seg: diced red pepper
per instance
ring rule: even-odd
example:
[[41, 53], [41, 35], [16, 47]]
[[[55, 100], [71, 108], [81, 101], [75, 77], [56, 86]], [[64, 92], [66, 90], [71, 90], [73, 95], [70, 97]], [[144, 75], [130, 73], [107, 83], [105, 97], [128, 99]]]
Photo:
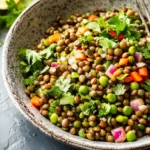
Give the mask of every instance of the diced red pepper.
[[40, 101], [40, 97], [36, 96], [32, 97], [30, 101], [32, 105], [36, 107], [40, 107], [41, 106]]
[[113, 30], [110, 30], [109, 33], [112, 37], [116, 38], [117, 37], [117, 33]]
[[142, 77], [138, 74], [139, 73], [135, 71], [131, 73], [130, 74], [133, 79], [133, 81], [137, 82], [141, 82], [142, 81]]
[[146, 67], [141, 67], [143, 68], [139, 68], [138, 72], [140, 76], [147, 77], [148, 76], [148, 72]]
[[124, 69], [120, 68], [116, 70], [113, 74], [115, 77], [120, 76], [122, 74], [123, 70]]
[[126, 66], [128, 63], [129, 59], [127, 58], [121, 58], [119, 61], [119, 65], [122, 66]]
[[124, 35], [122, 34], [120, 34], [118, 38], [118, 39], [120, 42], [123, 38], [124, 40]]
[[86, 60], [87, 58], [84, 53], [80, 50], [74, 50], [74, 55], [77, 60]]
[[129, 83], [133, 81], [133, 78], [130, 76], [128, 76], [124, 78], [124, 82], [127, 83]]

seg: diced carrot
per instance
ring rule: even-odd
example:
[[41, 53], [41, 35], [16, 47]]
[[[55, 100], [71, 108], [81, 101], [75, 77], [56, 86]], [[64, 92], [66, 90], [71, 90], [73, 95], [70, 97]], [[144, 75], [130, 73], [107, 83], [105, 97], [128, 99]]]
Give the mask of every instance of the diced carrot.
[[121, 58], [119, 62], [119, 65], [122, 66], [126, 66], [127, 65], [129, 60], [127, 59], [129, 58]]
[[77, 60], [86, 60], [87, 58], [84, 53], [80, 50], [74, 50], [74, 55]]
[[133, 81], [137, 82], [141, 82], [142, 81], [142, 77], [138, 74], [139, 73], [135, 71], [131, 73], [130, 74], [133, 79]]
[[120, 68], [116, 70], [113, 74], [115, 77], [120, 76], [122, 74], [123, 70], [124, 69]]
[[102, 120], [101, 119], [99, 126], [103, 128], [107, 127], [107, 122]]
[[139, 75], [144, 76], [142, 77], [147, 77], [148, 76], [148, 72], [146, 67], [143, 67], [138, 70]]
[[98, 19], [98, 16], [94, 15], [90, 15], [88, 18], [89, 21], [94, 21]]
[[35, 96], [33, 97], [32, 97], [30, 101], [33, 106], [37, 107], [41, 106], [40, 101], [40, 97], [36, 96]]
[[59, 38], [60, 40], [60, 35], [61, 34], [57, 33], [55, 34], [54, 34], [50, 36], [49, 35], [49, 40], [50, 44], [58, 42]]
[[133, 81], [133, 78], [130, 76], [128, 76], [124, 78], [124, 82], [127, 83], [131, 83], [129, 82]]
[[88, 28], [84, 27], [79, 27], [77, 33], [81, 33], [79, 34], [84, 35], [84, 33], [88, 31]]

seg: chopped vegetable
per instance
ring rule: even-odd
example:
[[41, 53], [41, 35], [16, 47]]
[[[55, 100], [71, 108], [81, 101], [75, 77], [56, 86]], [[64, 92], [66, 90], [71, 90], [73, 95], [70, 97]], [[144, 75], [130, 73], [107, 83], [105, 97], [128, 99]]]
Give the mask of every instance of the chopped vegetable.
[[113, 76], [117, 76], [116, 77], [121, 75], [123, 71], [123, 68], [120, 68], [116, 70], [113, 74]]
[[148, 71], [146, 67], [143, 67], [139, 69], [138, 72], [140, 76], [147, 77], [148, 75]]
[[127, 74], [122, 74], [116, 78], [121, 81], [124, 80], [125, 80], [125, 78], [129, 75]]
[[77, 60], [86, 60], [87, 58], [84, 53], [80, 50], [74, 50], [74, 55]]
[[102, 116], [104, 116], [108, 114], [109, 114], [111, 107], [109, 104], [103, 103], [100, 105], [99, 115]]
[[98, 16], [94, 15], [90, 15], [88, 18], [89, 21], [94, 21], [98, 19]]
[[101, 31], [98, 23], [96, 22], [89, 22], [86, 26], [86, 28], [93, 30], [95, 32], [101, 33], [99, 32]]
[[125, 83], [131, 83], [129, 82], [133, 81], [132, 75], [131, 77], [130, 75], [124, 78], [124, 80]]
[[130, 74], [131, 78], [132, 76], [133, 81], [138, 82], [142, 81], [142, 77], [138, 74], [139, 73], [135, 71], [131, 73]]
[[138, 99], [131, 100], [130, 105], [134, 111], [135, 111], [139, 110], [139, 106], [144, 105], [144, 101], [142, 99], [138, 98]]
[[125, 93], [126, 89], [125, 90], [125, 85], [119, 84], [117, 84], [117, 85], [113, 87], [113, 92], [117, 95], [123, 95]]
[[136, 62], [141, 62], [143, 58], [142, 54], [138, 52], [135, 52], [135, 58]]
[[58, 42], [58, 41], [60, 38], [61, 37], [60, 34], [56, 33], [57, 34], [54, 34], [50, 36], [49, 35], [49, 40], [50, 44]]
[[114, 73], [117, 69], [115, 66], [111, 65], [110, 65], [105, 74], [109, 77], [111, 78], [112, 77]]
[[121, 58], [119, 62], [119, 65], [122, 66], [126, 66], [128, 63], [129, 59], [127, 58]]
[[40, 97], [35, 96], [33, 97], [32, 97], [30, 101], [32, 105], [36, 107], [40, 107], [41, 106], [40, 101]]
[[73, 105], [74, 103], [74, 96], [71, 95], [71, 93], [64, 93], [61, 98], [60, 101], [60, 105], [68, 105], [66, 104]]

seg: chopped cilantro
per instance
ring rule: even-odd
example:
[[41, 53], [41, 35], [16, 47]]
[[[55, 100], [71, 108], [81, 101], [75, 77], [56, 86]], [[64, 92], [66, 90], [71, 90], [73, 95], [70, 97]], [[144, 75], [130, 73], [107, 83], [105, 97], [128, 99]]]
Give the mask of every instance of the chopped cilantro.
[[66, 104], [73, 105], [74, 103], [74, 97], [75, 96], [71, 95], [71, 93], [64, 93], [60, 99], [60, 105], [68, 105]]
[[109, 114], [111, 107], [109, 104], [103, 103], [100, 105], [99, 115], [102, 116], [104, 116], [108, 114]]
[[144, 82], [147, 84], [144, 85], [144, 89], [148, 91], [149, 93], [150, 91], [150, 79], [148, 79]]
[[96, 22], [89, 22], [86, 26], [87, 28], [93, 30], [95, 32], [101, 33], [99, 32], [101, 31], [98, 23]]
[[117, 84], [117, 85], [113, 87], [113, 92], [117, 95], [123, 95], [125, 93], [126, 89], [125, 90], [125, 85], [119, 84]]
[[53, 44], [52, 44], [47, 48], [41, 51], [39, 54], [46, 59], [48, 59], [53, 55], [54, 51], [56, 48], [57, 44], [55, 43]]
[[82, 37], [79, 38], [79, 39], [82, 43], [86, 44], [93, 39], [92, 35], [89, 34], [89, 35]]
[[84, 103], [79, 105], [81, 110], [84, 114], [88, 116], [92, 114], [96, 113], [96, 109], [95, 102], [94, 101], [90, 101], [88, 102], [84, 102]]
[[103, 51], [105, 51], [109, 48], [113, 48], [117, 45], [116, 44], [114, 41], [104, 37], [95, 37], [94, 39], [98, 41], [99, 41], [100, 46], [102, 46]]

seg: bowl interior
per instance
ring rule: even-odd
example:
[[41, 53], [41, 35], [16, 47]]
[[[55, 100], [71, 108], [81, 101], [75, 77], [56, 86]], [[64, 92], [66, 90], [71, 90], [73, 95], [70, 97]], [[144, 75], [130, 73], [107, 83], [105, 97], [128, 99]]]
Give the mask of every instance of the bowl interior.
[[[90, 141], [76, 136], [73, 136], [50, 123], [49, 121], [42, 116], [36, 108], [32, 107], [29, 102], [29, 98], [24, 93], [25, 88], [23, 84], [23, 78], [20, 72], [18, 67], [19, 61], [17, 54], [19, 47], [23, 47], [32, 48], [32, 46], [37, 45], [42, 37], [43, 37], [46, 30], [53, 22], [59, 14], [63, 19], [73, 14], [79, 13], [83, 13], [91, 11], [95, 8], [108, 8], [106, 9], [121, 8], [127, 6], [131, 6], [136, 8], [134, 3], [129, 0], [104, 0], [106, 1], [100, 0], [57, 0], [53, 1], [53, 0], [40, 0], [24, 11], [24, 12], [17, 20], [10, 30], [7, 36], [5, 43], [3, 55], [3, 74], [6, 87], [13, 101], [16, 105], [21, 111], [34, 125], [38, 127], [44, 132], [48, 135], [54, 137], [59, 140], [82, 148], [91, 149], [111, 149], [115, 150], [120, 149], [135, 149], [149, 145], [150, 145], [150, 137], [144, 137], [132, 143], [121, 143], [123, 144]], [[147, 5], [150, 8], [149, 2]]]

